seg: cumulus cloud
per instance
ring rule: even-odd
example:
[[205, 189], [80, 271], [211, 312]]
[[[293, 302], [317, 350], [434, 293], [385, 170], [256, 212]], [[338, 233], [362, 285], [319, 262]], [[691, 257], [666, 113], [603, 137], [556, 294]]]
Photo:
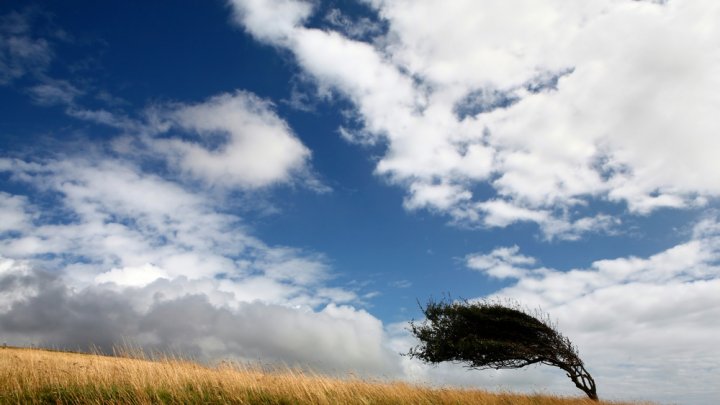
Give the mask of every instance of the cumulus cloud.
[[[716, 337], [720, 332], [720, 237], [717, 219], [709, 218], [699, 222], [690, 240], [646, 258], [632, 257], [599, 260], [587, 267], [567, 271], [535, 267], [533, 258], [521, 255], [516, 246], [468, 256], [466, 265], [495, 277], [507, 277], [516, 281], [491, 296], [515, 299], [531, 308], [540, 307], [558, 321], [559, 329], [577, 345], [592, 374], [598, 377], [600, 389], [622, 398], [654, 398], [665, 401], [687, 401], [689, 393], [699, 403], [711, 402], [718, 394], [714, 383], [720, 371], [716, 365], [720, 359], [715, 353]], [[566, 383], [559, 374], [551, 385], [561, 391]]]
[[[618, 219], [602, 212], [588, 213], [585, 207], [597, 200], [614, 202], [633, 214], [648, 214], [661, 207], [687, 208], [705, 204], [705, 197], [719, 196], [716, 135], [720, 69], [716, 21], [720, 16], [720, 7], [712, 1], [674, 2], [605, 1], [573, 4], [562, 1], [457, 1], [450, 5], [427, 1], [366, 1], [388, 28], [386, 35], [369, 43], [336, 24], [337, 32], [303, 25], [312, 9], [309, 2], [282, 2], [282, 30], [269, 31], [246, 16], [268, 16], [278, 7], [277, 2], [235, 0], [230, 3], [242, 17], [235, 20], [259, 40], [291, 51], [302, 69], [316, 80], [319, 89], [331, 89], [352, 101], [361, 129], [341, 128], [345, 138], [365, 144], [380, 140], [388, 147], [376, 165], [376, 173], [407, 189], [406, 209], [428, 209], [447, 214], [456, 221], [494, 227], [525, 220], [538, 223], [547, 238], [576, 238], [586, 232], [611, 230]], [[490, 186], [492, 193], [476, 193], [477, 184]]]
[[[310, 178], [307, 165], [311, 152], [294, 134], [285, 121], [277, 116], [271, 103], [247, 92], [240, 91], [215, 96], [202, 103], [192, 104], [177, 104], [165, 109], [152, 111], [150, 121], [159, 135], [148, 142], [157, 154], [164, 156], [179, 170], [210, 185], [226, 185], [244, 188], [256, 188], [289, 181], [296, 175], [303, 175]], [[191, 140], [173, 136], [173, 131], [196, 134], [196, 138]]]

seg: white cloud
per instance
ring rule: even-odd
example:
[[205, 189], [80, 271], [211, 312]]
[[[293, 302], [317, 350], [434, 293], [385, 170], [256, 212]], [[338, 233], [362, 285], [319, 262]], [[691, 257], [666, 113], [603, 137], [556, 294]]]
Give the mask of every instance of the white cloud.
[[161, 278], [167, 278], [168, 276], [164, 270], [150, 263], [146, 263], [145, 265], [133, 267], [114, 268], [95, 277], [96, 283], [104, 283], [108, 282], [123, 286], [143, 287]]
[[379, 23], [366, 17], [362, 17], [358, 19], [354, 19], [351, 17], [346, 15], [339, 9], [333, 8], [325, 15], [324, 20], [334, 27], [341, 31], [346, 37], [361, 39], [378, 35], [382, 33], [382, 28]]
[[[430, 1], [372, 0], [366, 1], [389, 26], [387, 36], [365, 43], [339, 26], [340, 33], [304, 27], [311, 3], [292, 2], [292, 7], [282, 9], [282, 17], [292, 10], [293, 18], [282, 18], [282, 35], [268, 35], [263, 27], [243, 19], [236, 20], [260, 40], [291, 50], [302, 69], [315, 79], [320, 89], [333, 89], [353, 102], [362, 129], [341, 128], [345, 138], [363, 142], [382, 141], [388, 146], [375, 171], [409, 190], [404, 205], [409, 209], [425, 208], [448, 214], [456, 221], [494, 226], [506, 226], [517, 221], [537, 221], [547, 237], [575, 238], [587, 231], [607, 231], [617, 221], [606, 213], [575, 209], [598, 199], [627, 205], [629, 213], [647, 214], [661, 207], [693, 208], [720, 194], [720, 168], [713, 152], [719, 149], [714, 113], [720, 105], [720, 46], [716, 40], [720, 7], [713, 1], [669, 2], [642, 2], [607, 0], [589, 3], [557, 1], [457, 1], [450, 5]], [[272, 15], [276, 2], [235, 0], [232, 4], [245, 15]], [[494, 193], [475, 194], [476, 184], [488, 184]]]
[[478, 204], [478, 208], [487, 214], [483, 219], [486, 225], [493, 226], [503, 227], [518, 221], [532, 221], [540, 223], [547, 221], [549, 214], [547, 211], [538, 211], [515, 205], [514, 203], [502, 200], [490, 200]]
[[[311, 153], [293, 133], [285, 121], [278, 117], [270, 103], [250, 93], [239, 91], [234, 93], [217, 95], [204, 102], [190, 105], [177, 104], [166, 110], [152, 112], [151, 119], [159, 136], [147, 141], [158, 155], [166, 157], [175, 168], [210, 185], [218, 185], [254, 188], [290, 181], [296, 176], [311, 178], [307, 164]], [[175, 130], [198, 135], [197, 139], [189, 140], [172, 136]]]
[[456, 185], [440, 184], [413, 183], [410, 187], [410, 194], [405, 201], [404, 205], [408, 209], [416, 209], [429, 207], [441, 210], [446, 210], [464, 200], [468, 200], [472, 197], [470, 192], [462, 189], [462, 187]]
[[[55, 210], [43, 212], [43, 217], [32, 223], [24, 212], [35, 212], [28, 197], [3, 196], [3, 215], [18, 219], [12, 227], [15, 233], [6, 235], [0, 242], [0, 254], [15, 258], [49, 257], [50, 262], [65, 268], [67, 277], [79, 285], [91, 284], [97, 281], [118, 281], [122, 284], [146, 285], [149, 268], [153, 276], [183, 277], [193, 280], [213, 279], [217, 276], [250, 283], [253, 275], [262, 277], [270, 289], [282, 292], [270, 295], [276, 302], [321, 303], [327, 300], [313, 298], [309, 290], [327, 279], [327, 268], [322, 257], [283, 247], [271, 248], [245, 232], [240, 218], [222, 212], [221, 203], [210, 196], [187, 191], [180, 185], [140, 171], [134, 165], [114, 160], [94, 161], [89, 157], [49, 161], [41, 164], [5, 159], [0, 159], [0, 167], [18, 181], [22, 181], [40, 191], [57, 195]], [[143, 277], [133, 278], [142, 270]]]
[[236, 1], [230, 0], [229, 2], [234, 8], [234, 16], [237, 22], [248, 28], [248, 32], [260, 40], [276, 42], [287, 41], [292, 34], [294, 28], [310, 16], [313, 6], [309, 3], [304, 1], [290, 0], [254, 0]]
[[544, 238], [550, 240], [555, 238], [565, 240], [578, 240], [584, 233], [602, 231], [610, 234], [615, 233], [622, 221], [607, 214], [598, 214], [594, 216], [581, 216], [576, 219], [571, 218], [567, 211], [555, 214], [551, 210], [526, 208], [516, 202], [498, 199], [477, 203], [469, 209], [459, 210], [453, 215], [458, 219], [468, 219], [472, 221], [480, 220], [479, 212], [483, 213], [482, 224], [488, 227], [504, 227], [517, 222], [535, 222], [542, 227]]
[[497, 248], [488, 254], [472, 254], [465, 257], [466, 265], [470, 268], [484, 272], [493, 277], [500, 278], [520, 278], [526, 275], [528, 271], [526, 267], [535, 264], [535, 259], [530, 257], [519, 254], [519, 247], [515, 245], [511, 247], [503, 247]]
[[[428, 81], [438, 93], [490, 88], [511, 90], [519, 100], [515, 103], [468, 120], [478, 137], [485, 126], [491, 131], [488, 140], [498, 153], [495, 169], [500, 175], [492, 184], [498, 192], [530, 208], [575, 204], [579, 199], [604, 194], [614, 200], [627, 202], [632, 210], [645, 213], [659, 206], [687, 206], [687, 197], [699, 192], [717, 196], [719, 182], [705, 174], [718, 172], [716, 161], [707, 150], [713, 150], [712, 105], [717, 105], [719, 47], [713, 39], [718, 35], [710, 21], [719, 15], [716, 3], [697, 1], [662, 5], [624, 1], [569, 4], [562, 2], [455, 2], [452, 7], [438, 7], [431, 2], [374, 2], [398, 39], [388, 47], [397, 64]], [[543, 72], [563, 72], [555, 91], [528, 92], [520, 89]]]
[[26, 197], [14, 195], [0, 191], [0, 236], [5, 232], [13, 231], [17, 231], [27, 227], [31, 219], [28, 210], [28, 203]]

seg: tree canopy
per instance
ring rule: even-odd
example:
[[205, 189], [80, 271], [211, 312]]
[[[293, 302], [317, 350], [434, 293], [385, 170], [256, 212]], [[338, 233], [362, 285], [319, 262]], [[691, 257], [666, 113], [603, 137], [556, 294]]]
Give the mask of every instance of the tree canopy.
[[448, 300], [438, 301], [430, 300], [423, 310], [426, 320], [420, 323], [413, 321], [410, 324], [411, 331], [420, 342], [418, 346], [411, 348], [408, 355], [428, 363], [452, 362], [463, 363], [469, 368], [478, 369], [513, 369], [535, 364], [544, 364], [561, 368], [574, 383], [593, 400], [598, 400], [595, 382], [585, 368], [576, 348], [567, 337], [562, 335], [543, 313], [531, 314], [518, 305], [487, 301], [471, 302], [465, 300], [452, 302]]

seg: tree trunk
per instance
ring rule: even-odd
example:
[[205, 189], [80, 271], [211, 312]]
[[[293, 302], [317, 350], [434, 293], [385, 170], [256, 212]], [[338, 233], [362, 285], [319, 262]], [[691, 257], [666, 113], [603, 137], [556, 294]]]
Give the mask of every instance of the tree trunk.
[[587, 394], [589, 398], [595, 401], [599, 401], [598, 394], [597, 396], [595, 381], [587, 371], [582, 364], [562, 368], [567, 372], [567, 376], [572, 380], [577, 387]]

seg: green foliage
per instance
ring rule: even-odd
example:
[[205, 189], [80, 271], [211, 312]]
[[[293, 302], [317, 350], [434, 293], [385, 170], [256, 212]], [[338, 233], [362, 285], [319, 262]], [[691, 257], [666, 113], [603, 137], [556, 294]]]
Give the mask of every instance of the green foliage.
[[533, 364], [546, 364], [563, 369], [571, 380], [592, 399], [597, 399], [595, 382], [585, 369], [576, 349], [569, 339], [562, 335], [549, 320], [547, 316], [539, 312], [530, 314], [515, 304], [505, 304], [487, 301], [474, 302], [462, 301], [435, 301], [431, 300], [423, 310], [426, 320], [422, 323], [410, 322], [411, 331], [420, 342], [418, 346], [410, 349], [408, 355], [428, 363], [452, 362], [465, 364], [471, 369], [512, 369], [524, 367]]

